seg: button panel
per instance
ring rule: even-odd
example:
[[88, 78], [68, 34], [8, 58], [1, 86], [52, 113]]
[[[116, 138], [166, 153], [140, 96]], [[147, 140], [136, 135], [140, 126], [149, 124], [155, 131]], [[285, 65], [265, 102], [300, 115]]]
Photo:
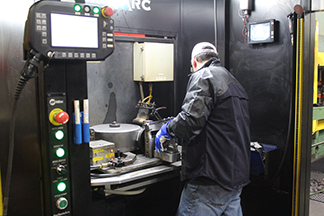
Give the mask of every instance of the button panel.
[[114, 46], [114, 33], [113, 35], [114, 27], [114, 20], [110, 19], [109, 21], [103, 20], [103, 27], [104, 31], [102, 33], [102, 48], [107, 49], [113, 48]]
[[50, 168], [51, 199], [52, 206], [53, 215], [64, 214], [71, 211], [71, 208], [68, 204], [71, 199], [71, 188], [69, 172], [69, 163], [68, 132], [68, 128], [69, 116], [67, 112], [66, 102], [66, 98], [63, 93], [62, 94], [48, 95], [47, 99], [47, 103], [48, 123], [47, 122], [48, 133], [49, 159], [48, 157]]
[[36, 13], [36, 17], [35, 15], [36, 21], [36, 29], [34, 29], [38, 32], [41, 32], [42, 40], [42, 45], [47, 45], [49, 40], [48, 41], [47, 34], [47, 14], [45, 13]]

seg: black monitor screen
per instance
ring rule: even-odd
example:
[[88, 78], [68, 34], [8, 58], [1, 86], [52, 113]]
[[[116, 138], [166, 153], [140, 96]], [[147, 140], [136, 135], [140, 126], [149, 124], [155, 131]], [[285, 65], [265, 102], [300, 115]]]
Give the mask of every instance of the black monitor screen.
[[275, 30], [274, 28], [275, 22], [274, 20], [269, 20], [267, 21], [252, 23], [249, 24], [249, 43], [267, 43], [274, 42], [274, 38]]
[[270, 38], [270, 23], [260, 23], [262, 24], [257, 24], [251, 25], [250, 31], [251, 37], [251, 41], [262, 41], [269, 40]]
[[51, 43], [52, 47], [61, 47], [84, 48], [98, 48], [98, 18], [94, 17], [90, 17], [69, 15], [63, 14], [51, 13]]

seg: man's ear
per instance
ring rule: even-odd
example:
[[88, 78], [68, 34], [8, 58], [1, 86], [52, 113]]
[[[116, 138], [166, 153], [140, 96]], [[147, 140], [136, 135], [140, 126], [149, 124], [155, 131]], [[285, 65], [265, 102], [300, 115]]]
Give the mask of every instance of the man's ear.
[[192, 64], [193, 67], [195, 71], [197, 67], [197, 63], [196, 59], [193, 59], [193, 63], [192, 61], [193, 65]]

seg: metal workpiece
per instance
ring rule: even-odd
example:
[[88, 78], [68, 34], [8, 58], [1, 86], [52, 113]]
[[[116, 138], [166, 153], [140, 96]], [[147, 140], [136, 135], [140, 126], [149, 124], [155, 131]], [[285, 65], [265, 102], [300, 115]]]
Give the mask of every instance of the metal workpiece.
[[154, 152], [154, 156], [157, 158], [159, 158], [164, 161], [169, 162], [175, 162], [180, 160], [180, 153], [178, 152], [173, 153], [167, 152]]
[[119, 163], [120, 161], [121, 166], [128, 166], [132, 164], [136, 161], [137, 157], [136, 154], [129, 152], [121, 154], [122, 156], [120, 157], [119, 155], [117, 159], [118, 161]]
[[178, 146], [177, 139], [171, 139], [173, 140], [168, 140], [163, 143], [163, 148], [161, 152], [154, 152], [154, 157], [158, 158], [164, 161], [172, 163], [180, 160], [181, 158], [181, 153], [180, 155], [181, 150], [179, 150], [180, 147]]
[[144, 124], [144, 128], [145, 148], [145, 156], [152, 158], [154, 157], [155, 143], [155, 135], [161, 127], [164, 124], [173, 118], [174, 117], [168, 117], [170, 118], [166, 118], [160, 121], [149, 121]]

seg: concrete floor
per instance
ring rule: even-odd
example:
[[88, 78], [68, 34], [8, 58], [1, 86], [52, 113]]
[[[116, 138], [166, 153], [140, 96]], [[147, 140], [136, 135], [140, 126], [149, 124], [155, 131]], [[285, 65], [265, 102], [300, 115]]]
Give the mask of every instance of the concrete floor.
[[324, 214], [324, 203], [323, 203], [316, 201], [310, 200], [310, 203], [309, 216], [323, 216]]
[[[323, 174], [324, 160], [322, 159], [315, 161], [312, 162], [311, 169], [311, 178], [322, 179], [323, 179]], [[310, 203], [309, 216], [323, 216], [324, 214], [324, 203], [314, 200], [310, 200]], [[321, 173], [316, 172], [318, 171], [321, 171]]]

